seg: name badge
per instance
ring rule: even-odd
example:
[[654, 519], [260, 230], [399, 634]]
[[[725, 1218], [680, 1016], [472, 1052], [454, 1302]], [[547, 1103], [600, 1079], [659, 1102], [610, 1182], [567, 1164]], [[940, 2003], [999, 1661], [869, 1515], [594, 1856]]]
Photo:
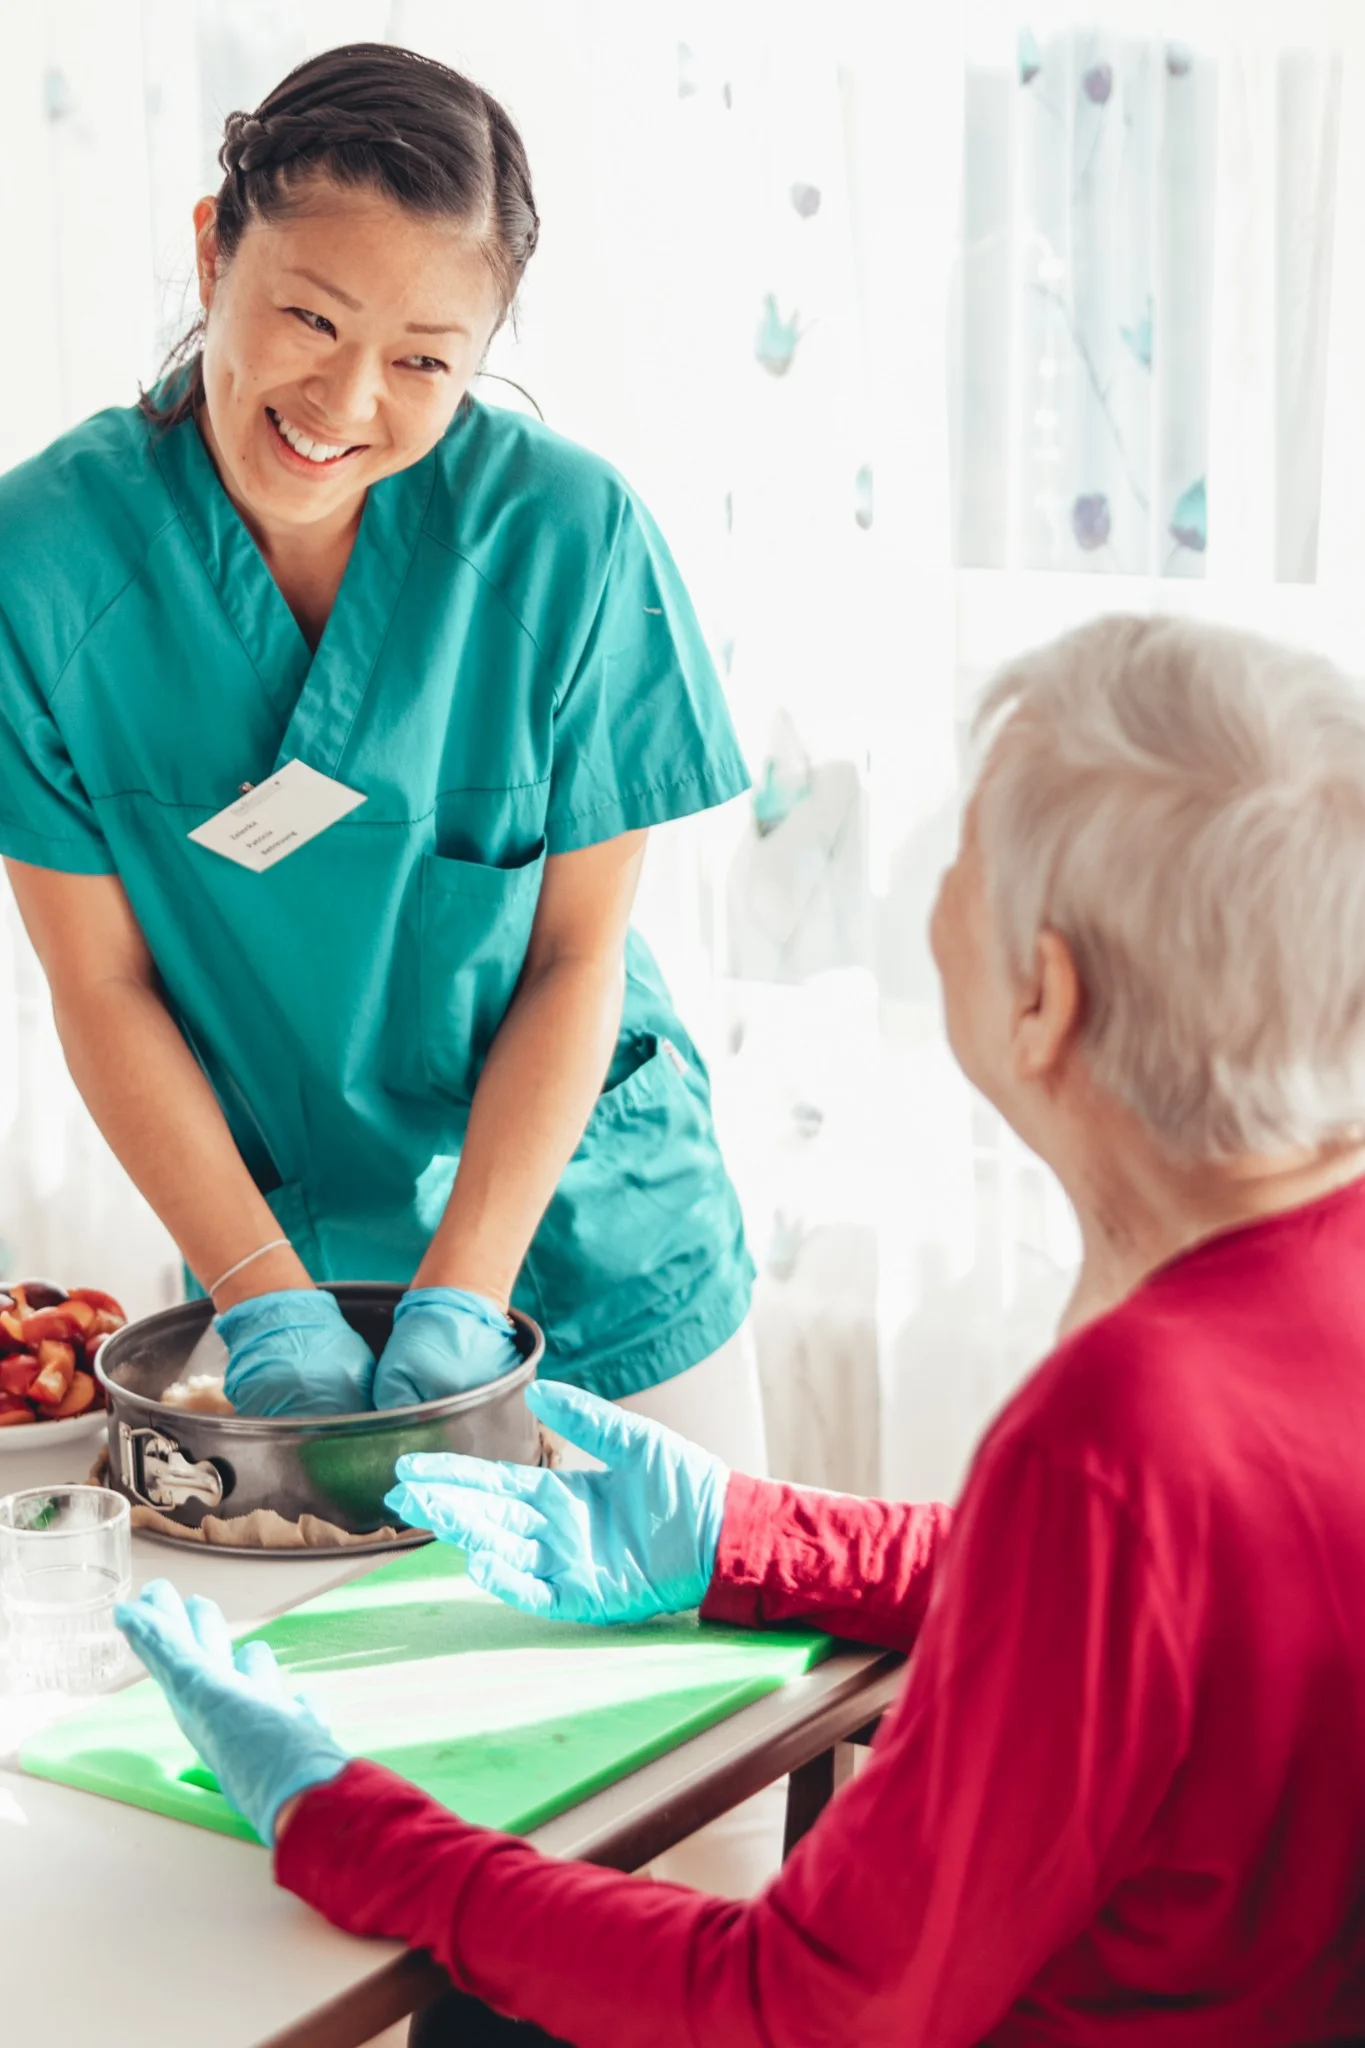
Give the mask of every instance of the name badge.
[[294, 760], [188, 834], [190, 840], [255, 872], [264, 872], [367, 801], [364, 795], [298, 761]]

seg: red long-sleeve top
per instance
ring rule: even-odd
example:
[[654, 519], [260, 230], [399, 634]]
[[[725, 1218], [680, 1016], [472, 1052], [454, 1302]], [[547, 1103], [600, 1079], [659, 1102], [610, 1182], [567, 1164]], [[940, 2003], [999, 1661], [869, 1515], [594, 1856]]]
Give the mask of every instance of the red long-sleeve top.
[[1160, 1271], [1121, 1308], [1062, 1343], [988, 1433], [957, 1510], [887, 1505], [732, 1479], [707, 1615], [730, 1622], [811, 1621], [866, 1642], [913, 1650], [904, 1690], [871, 1755], [761, 1897], [739, 1904], [542, 1856], [524, 1842], [465, 1824], [387, 1772], [362, 1761], [303, 1798], [277, 1852], [277, 1878], [342, 1926], [430, 1950], [461, 1987], [584, 2048], [950, 2048], [978, 2042], [1293, 2048], [1365, 2037], [1365, 1183], [1207, 1244]]

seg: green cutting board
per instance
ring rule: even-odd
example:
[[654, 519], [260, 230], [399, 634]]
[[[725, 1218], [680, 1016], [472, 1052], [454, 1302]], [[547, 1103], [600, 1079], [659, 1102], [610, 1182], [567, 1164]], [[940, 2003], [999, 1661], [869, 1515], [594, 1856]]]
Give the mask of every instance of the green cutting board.
[[[250, 1633], [267, 1639], [297, 1686], [311, 1694], [343, 1747], [389, 1767], [471, 1822], [525, 1832], [807, 1670], [830, 1651], [830, 1639], [810, 1631], [754, 1632], [706, 1624], [691, 1616], [608, 1629], [533, 1619], [504, 1606], [466, 1579], [462, 1554], [436, 1542], [387, 1562]], [[228, 1805], [178, 1729], [158, 1687], [146, 1680], [112, 1694], [30, 1738], [20, 1753], [28, 1772], [255, 1842], [255, 1832]]]

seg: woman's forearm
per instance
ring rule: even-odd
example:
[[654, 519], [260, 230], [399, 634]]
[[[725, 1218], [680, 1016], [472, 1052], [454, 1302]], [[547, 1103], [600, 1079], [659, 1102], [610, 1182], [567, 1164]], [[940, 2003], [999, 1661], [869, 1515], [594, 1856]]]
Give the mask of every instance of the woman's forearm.
[[595, 1105], [619, 1030], [624, 994], [624, 972], [620, 960], [569, 958], [553, 962], [523, 982], [493, 1043], [477, 1085], [456, 1180], [442, 1221], [417, 1272], [414, 1284], [463, 1287], [507, 1301], [530, 1242]]
[[[105, 979], [94, 985], [54, 993], [54, 1014], [69, 1070], [91, 1114], [118, 1159], [175, 1240], [189, 1266], [205, 1287], [240, 1259], [283, 1233], [241, 1158], [212, 1089], [155, 988], [139, 980]], [[251, 1293], [312, 1284], [296, 1253], [286, 1247], [268, 1253], [219, 1290], [214, 1301], [220, 1310]]]
[[758, 1629], [796, 1623], [812, 1624], [835, 1636], [907, 1653], [913, 1649], [943, 1563], [953, 1512], [945, 1505], [881, 1501], [733, 1474], [728, 1481], [724, 1516], [711, 1579], [700, 1610], [705, 1620]]

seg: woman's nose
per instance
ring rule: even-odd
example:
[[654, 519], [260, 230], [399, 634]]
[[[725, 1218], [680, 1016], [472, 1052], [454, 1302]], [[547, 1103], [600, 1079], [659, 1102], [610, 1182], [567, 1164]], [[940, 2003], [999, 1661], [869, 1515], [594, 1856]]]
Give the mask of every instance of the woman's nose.
[[337, 429], [348, 432], [354, 439], [363, 440], [377, 416], [383, 382], [383, 366], [359, 351], [349, 352], [338, 350], [325, 372], [318, 372], [306, 382], [306, 394], [321, 416]]

